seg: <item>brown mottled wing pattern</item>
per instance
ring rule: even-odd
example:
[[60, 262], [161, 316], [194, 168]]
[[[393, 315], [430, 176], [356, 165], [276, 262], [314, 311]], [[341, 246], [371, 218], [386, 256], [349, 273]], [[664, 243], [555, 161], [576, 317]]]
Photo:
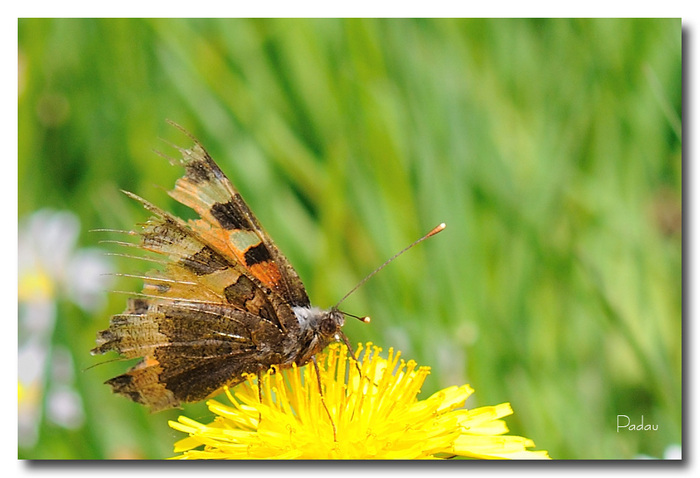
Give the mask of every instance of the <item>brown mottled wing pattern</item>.
[[187, 223], [130, 193], [125, 193], [140, 202], [154, 215], [141, 227], [139, 247], [165, 257], [163, 270], [151, 272], [144, 277], [144, 288], [138, 298], [130, 299], [124, 313], [112, 317], [109, 328], [99, 332], [93, 354], [115, 351], [127, 358], [143, 358], [126, 373], [107, 381], [114, 391], [150, 407], [152, 411], [175, 407], [182, 402], [198, 401], [213, 395], [225, 385], [232, 386], [242, 381], [244, 373], [257, 373], [277, 364], [288, 364], [294, 361], [293, 350], [287, 345], [299, 333], [299, 324], [292, 309], [296, 305], [308, 305], [308, 298], [299, 277], [263, 230], [238, 193], [198, 142], [191, 150], [181, 150], [186, 173], [177, 183], [170, 195], [199, 212], [201, 219]]

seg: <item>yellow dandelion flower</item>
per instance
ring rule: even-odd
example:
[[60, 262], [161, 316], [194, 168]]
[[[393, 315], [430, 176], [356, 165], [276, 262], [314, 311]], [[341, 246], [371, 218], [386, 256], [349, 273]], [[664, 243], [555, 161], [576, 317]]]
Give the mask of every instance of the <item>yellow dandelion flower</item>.
[[461, 457], [482, 458], [549, 458], [546, 451], [528, 451], [535, 443], [523, 437], [504, 435], [508, 430], [501, 418], [513, 413], [508, 403], [469, 410], [460, 408], [474, 391], [468, 385], [449, 387], [419, 401], [416, 396], [430, 371], [429, 367], [417, 367], [416, 362], [400, 360], [400, 353], [389, 349], [388, 359], [380, 358], [381, 349], [369, 343], [358, 351], [358, 357], [364, 353], [358, 368], [343, 344], [334, 344], [318, 357], [323, 395], [319, 393], [317, 376], [313, 367], [293, 368], [263, 375], [261, 404], [255, 376], [250, 376], [232, 392], [225, 390], [232, 406], [211, 399], [206, 404], [216, 416], [213, 422], [204, 424], [183, 416], [169, 426], [190, 435], [174, 444], [179, 459], [416, 459]]

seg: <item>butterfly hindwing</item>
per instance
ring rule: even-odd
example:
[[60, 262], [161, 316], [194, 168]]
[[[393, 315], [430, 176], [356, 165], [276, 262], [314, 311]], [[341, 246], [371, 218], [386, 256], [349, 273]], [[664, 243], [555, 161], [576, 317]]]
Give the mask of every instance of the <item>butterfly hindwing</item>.
[[261, 353], [256, 342], [262, 337], [273, 350], [281, 350], [285, 334], [272, 324], [250, 313], [215, 304], [155, 303], [133, 298], [126, 312], [114, 317], [110, 328], [100, 333], [95, 353], [103, 353], [108, 350], [116, 350], [126, 357], [144, 357], [139, 363], [126, 373], [107, 381], [114, 391], [150, 407], [152, 411], [176, 407], [182, 402], [192, 402], [205, 399], [216, 393], [225, 385], [232, 386], [242, 381], [245, 373], [258, 373], [262, 364], [267, 368], [282, 361], [280, 353]]

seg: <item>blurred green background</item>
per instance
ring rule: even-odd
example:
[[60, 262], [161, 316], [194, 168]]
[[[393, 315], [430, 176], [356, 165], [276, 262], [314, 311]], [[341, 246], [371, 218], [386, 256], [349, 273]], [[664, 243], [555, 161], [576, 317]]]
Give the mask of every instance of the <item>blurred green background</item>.
[[[681, 444], [682, 187], [681, 132], [681, 20], [602, 20], [123, 20], [19, 19], [19, 457], [24, 458], [161, 458], [171, 456], [173, 443], [183, 436], [166, 426], [180, 411], [155, 414], [111, 392], [103, 381], [123, 371], [127, 364], [116, 361], [85, 370], [106, 358], [89, 356], [97, 330], [107, 327], [109, 316], [123, 310], [126, 297], [106, 290], [139, 290], [139, 282], [100, 275], [106, 271], [144, 272], [144, 263], [100, 253], [122, 251], [98, 242], [105, 236], [87, 230], [99, 228], [130, 229], [148, 214], [118, 191], [121, 187], [186, 216], [165, 194], [182, 172], [152, 151], [177, 154], [164, 140], [188, 147], [189, 139], [163, 121], [174, 120], [197, 136], [231, 179], [302, 276], [314, 304], [327, 308], [385, 259], [444, 220], [448, 229], [403, 256], [343, 303], [345, 311], [373, 317], [371, 325], [349, 322], [344, 329], [353, 343], [369, 340], [433, 368], [421, 396], [450, 385], [469, 383], [477, 390], [467, 407], [510, 402], [516, 412], [506, 420], [512, 432], [532, 439], [556, 459], [660, 457]], [[616, 430], [616, 415], [628, 415], [632, 423], [658, 424], [658, 431]], [[209, 414], [202, 403], [186, 407], [187, 416], [206, 420]]]

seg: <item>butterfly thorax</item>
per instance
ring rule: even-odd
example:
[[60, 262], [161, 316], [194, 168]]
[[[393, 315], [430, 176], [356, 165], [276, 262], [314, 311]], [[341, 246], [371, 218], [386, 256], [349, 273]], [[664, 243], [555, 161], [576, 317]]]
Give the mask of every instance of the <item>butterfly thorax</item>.
[[326, 310], [313, 306], [296, 306], [292, 308], [299, 322], [300, 330], [299, 335], [299, 339], [296, 343], [296, 356], [293, 361], [298, 365], [304, 365], [310, 360], [312, 356], [318, 353], [332, 342], [338, 340], [342, 334], [341, 329], [344, 324], [344, 316], [341, 312], [334, 308]]

